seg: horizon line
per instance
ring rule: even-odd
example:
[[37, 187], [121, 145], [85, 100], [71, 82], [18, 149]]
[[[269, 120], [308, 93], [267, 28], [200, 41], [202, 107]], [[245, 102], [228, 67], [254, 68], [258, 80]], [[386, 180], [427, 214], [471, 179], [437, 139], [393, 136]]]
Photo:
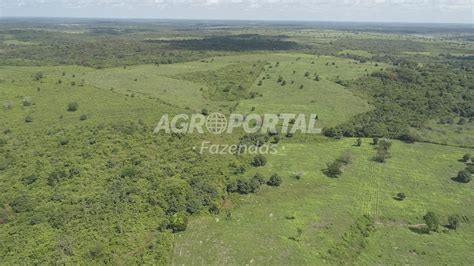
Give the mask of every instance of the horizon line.
[[474, 27], [474, 22], [421, 22], [399, 21], [369, 21], [347, 20], [316, 20], [294, 19], [244, 19], [208, 18], [164, 18], [142, 17], [144, 18], [136, 17], [98, 17], [74, 16], [70, 17], [54, 16], [0, 16], [0, 20], [5, 19], [87, 19], [96, 20], [100, 19], [109, 20], [158, 20], [167, 21], [165, 20], [187, 21], [227, 21], [250, 22], [291, 22], [300, 23], [304, 22], [335, 23], [348, 23], [385, 24], [390, 24], [388, 23], [397, 24], [447, 24], [470, 25]]

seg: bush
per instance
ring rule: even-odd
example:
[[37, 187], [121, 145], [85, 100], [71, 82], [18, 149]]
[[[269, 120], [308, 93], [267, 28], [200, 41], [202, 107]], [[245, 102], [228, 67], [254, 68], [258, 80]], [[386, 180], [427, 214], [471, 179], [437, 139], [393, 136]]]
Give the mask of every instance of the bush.
[[362, 147], [362, 139], [360, 138], [358, 138], [356, 142], [356, 146], [360, 147], [361, 145]]
[[465, 170], [466, 171], [471, 172], [469, 173], [474, 174], [474, 164], [470, 164], [472, 165], [468, 165]]
[[272, 186], [280, 186], [282, 183], [282, 179], [279, 175], [275, 174], [274, 175], [273, 174], [267, 183], [267, 185]]
[[5, 139], [1, 138], [0, 139], [0, 147], [4, 146], [8, 143], [7, 142]]
[[405, 199], [406, 198], [406, 194], [403, 192], [399, 192], [398, 194], [397, 192], [397, 197], [396, 198], [401, 201]]
[[68, 104], [68, 106], [67, 111], [72, 112], [74, 112], [78, 110], [79, 106], [77, 102], [72, 102]]
[[58, 184], [61, 180], [69, 176], [67, 174], [64, 170], [54, 170], [56, 171], [51, 172], [48, 177], [47, 182], [49, 186], [54, 186]]
[[187, 229], [188, 221], [188, 217], [186, 213], [184, 212], [180, 212], [173, 214], [170, 218], [170, 219], [168, 227], [170, 229], [174, 232], [179, 232], [184, 231]]
[[467, 162], [471, 159], [471, 155], [469, 154], [465, 154], [462, 159], [463, 162]]
[[304, 172], [300, 172], [295, 175], [295, 179], [299, 180], [303, 178], [304, 174]]
[[388, 151], [391, 148], [392, 144], [390, 141], [386, 140], [380, 140], [378, 143], [380, 149], [383, 149]]
[[88, 116], [84, 114], [80, 116], [80, 120], [83, 121], [87, 120]]
[[10, 205], [14, 211], [18, 213], [25, 212], [32, 210], [33, 204], [33, 202], [28, 196], [24, 195], [20, 195], [13, 200]]
[[33, 122], [33, 118], [29, 115], [28, 114], [25, 118], [25, 122], [28, 123], [29, 123]]
[[254, 180], [258, 182], [260, 184], [265, 184], [266, 182], [265, 178], [264, 177], [264, 176], [259, 173], [256, 173], [252, 178], [252, 180]]
[[398, 140], [408, 143], [413, 143], [417, 141], [418, 140], [416, 136], [409, 134], [403, 134], [399, 136], [398, 135]]
[[22, 180], [24, 184], [29, 185], [34, 183], [38, 178], [36, 175], [31, 175], [24, 177]]
[[32, 105], [32, 101], [30, 97], [24, 97], [22, 101], [23, 106], [30, 106]]
[[451, 229], [455, 230], [460, 227], [461, 221], [461, 220], [458, 215], [453, 215], [448, 217], [448, 225]]
[[249, 181], [250, 191], [251, 193], [255, 193], [259, 191], [261, 185], [260, 181], [253, 178]]
[[390, 154], [387, 150], [383, 149], [377, 149], [377, 152], [375, 156], [374, 157], [374, 161], [381, 163], [385, 163], [387, 158], [391, 157], [390, 156]]
[[61, 137], [59, 140], [59, 144], [63, 146], [68, 144], [69, 143], [69, 139], [65, 137]]
[[439, 220], [437, 216], [434, 212], [430, 211], [423, 217], [423, 219], [427, 226], [428, 232], [433, 231], [437, 231], [439, 224]]
[[259, 154], [260, 155], [256, 155], [253, 159], [252, 165], [256, 167], [261, 167], [265, 165], [267, 161], [265, 157], [263, 155]]
[[331, 163], [328, 163], [327, 168], [325, 171], [325, 173], [327, 176], [335, 178], [342, 174], [342, 168], [343, 164], [342, 163], [338, 161], [335, 161]]
[[456, 179], [459, 182], [466, 183], [470, 182], [472, 178], [471, 179], [471, 174], [470, 172], [466, 170], [461, 170], [463, 171], [459, 171], [457, 176]]
[[261, 184], [260, 184], [259, 180], [252, 178], [251, 180], [247, 180], [242, 178], [238, 180], [237, 181], [237, 188], [236, 192], [237, 192], [241, 194], [248, 194], [258, 192], [259, 189]]
[[36, 72], [33, 77], [35, 77], [33, 78], [37, 81], [41, 81], [39, 80], [43, 79], [44, 76], [42, 72]]
[[236, 181], [232, 181], [232, 182], [228, 184], [226, 189], [228, 193], [234, 193], [238, 191], [238, 186]]
[[375, 145], [378, 145], [379, 141], [379, 138], [375, 137], [374, 139], [373, 137], [373, 143], [371, 144]]
[[380, 140], [382, 141], [378, 141], [379, 145], [378, 149], [377, 147], [377, 152], [374, 158], [374, 161], [378, 162], [383, 163], [385, 162], [387, 158], [390, 158], [389, 148], [390, 150], [392, 143], [386, 140]]

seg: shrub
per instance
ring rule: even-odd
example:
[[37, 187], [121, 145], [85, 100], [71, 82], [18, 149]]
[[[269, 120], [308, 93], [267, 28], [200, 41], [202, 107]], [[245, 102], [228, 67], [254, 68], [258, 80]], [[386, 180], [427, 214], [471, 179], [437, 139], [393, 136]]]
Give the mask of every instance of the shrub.
[[37, 72], [34, 74], [34, 78], [37, 82], [38, 81], [42, 79], [43, 79], [44, 76], [42, 72]]
[[295, 179], [299, 180], [303, 178], [304, 174], [304, 172], [300, 172], [295, 175]]
[[237, 192], [241, 194], [248, 194], [254, 192], [255, 186], [255, 181], [252, 185], [251, 182], [245, 179], [241, 178], [242, 179], [237, 180]]
[[228, 184], [226, 190], [228, 191], [226, 192], [233, 193], [234, 193], [238, 191], [238, 186], [236, 181], [232, 181], [232, 182]]
[[390, 141], [386, 140], [380, 140], [378, 143], [380, 149], [383, 149], [388, 151], [391, 148], [392, 144]]
[[388, 150], [391, 148], [392, 143], [386, 140], [380, 140], [382, 141], [378, 141], [379, 147], [377, 148], [377, 152], [374, 158], [374, 161], [378, 162], [383, 163], [385, 162], [387, 158], [390, 158], [390, 154]]
[[463, 162], [467, 162], [471, 159], [471, 155], [469, 154], [465, 154], [462, 159]]
[[374, 157], [374, 161], [381, 163], [385, 163], [387, 158], [391, 157], [390, 156], [390, 154], [387, 150], [383, 149], [377, 149], [377, 152], [375, 156]]
[[428, 232], [433, 231], [437, 231], [439, 224], [439, 220], [437, 216], [434, 212], [430, 211], [423, 217], [423, 219], [427, 226]]
[[254, 180], [258, 182], [260, 184], [265, 184], [266, 182], [265, 178], [264, 177], [264, 176], [259, 173], [256, 173], [252, 178], [252, 180]]
[[358, 138], [356, 142], [356, 146], [360, 147], [361, 145], [362, 147], [362, 139], [360, 138]]
[[260, 181], [252, 178], [249, 182], [250, 190], [251, 193], [255, 193], [259, 191], [261, 185]]
[[69, 139], [65, 137], [61, 137], [59, 140], [59, 144], [63, 146], [63, 145], [67, 145], [69, 143]]
[[398, 194], [397, 192], [397, 197], [395, 197], [399, 200], [404, 200], [406, 198], [406, 194], [403, 192], [399, 192]]
[[267, 162], [266, 158], [262, 155], [261, 154], [257, 155], [253, 158], [252, 165], [256, 167], [259, 167], [264, 166]]
[[77, 102], [72, 102], [68, 104], [68, 106], [67, 111], [72, 112], [73, 112], [77, 111], [79, 106]]
[[0, 147], [4, 146], [8, 143], [7, 142], [5, 139], [1, 138], [0, 139]]
[[379, 138], [375, 137], [374, 139], [373, 137], [373, 143], [371, 144], [375, 145], [378, 145], [379, 141]]
[[48, 177], [47, 182], [49, 186], [53, 186], [57, 185], [60, 181], [68, 176], [66, 172], [63, 170], [56, 170], [52, 172], [51, 172]]
[[208, 109], [204, 108], [203, 108], [201, 112], [202, 115], [207, 116], [209, 115], [209, 113]]
[[28, 196], [24, 195], [19, 195], [21, 196], [16, 197], [10, 204], [13, 210], [18, 213], [23, 212], [29, 211], [31, 210], [33, 206], [33, 202]]
[[325, 173], [327, 176], [335, 178], [342, 174], [342, 168], [343, 164], [342, 163], [338, 161], [335, 161], [331, 163], [328, 163], [327, 168], [325, 171]]
[[31, 115], [27, 115], [25, 118], [25, 122], [28, 123], [34, 122], [33, 121], [33, 119]]
[[29, 185], [34, 183], [38, 178], [36, 175], [31, 175], [24, 177], [22, 180], [24, 184]]
[[168, 224], [168, 228], [172, 230], [176, 233], [176, 232], [180, 232], [185, 231], [188, 226], [188, 215], [184, 212], [177, 212], [170, 217], [170, 223]]
[[448, 217], [448, 224], [449, 228], [456, 230], [460, 226], [461, 222], [461, 220], [458, 215], [452, 215]]
[[272, 186], [280, 186], [282, 183], [282, 179], [279, 175], [275, 174], [273, 175], [272, 175], [267, 183], [267, 185]]
[[463, 183], [467, 183], [471, 181], [471, 174], [470, 172], [466, 170], [461, 170], [463, 171], [459, 171], [457, 176], [456, 179], [458, 181]]
[[474, 164], [470, 164], [472, 165], [468, 165], [465, 170], [466, 171], [471, 172], [469, 173], [474, 174]]
[[403, 134], [399, 136], [398, 135], [398, 139], [404, 142], [409, 143], [413, 143], [417, 141], [417, 137], [413, 135], [409, 134]]
[[22, 101], [23, 106], [30, 106], [32, 105], [32, 101], [30, 97], [24, 97]]
[[80, 120], [83, 121], [87, 120], [88, 116], [84, 114], [80, 116]]

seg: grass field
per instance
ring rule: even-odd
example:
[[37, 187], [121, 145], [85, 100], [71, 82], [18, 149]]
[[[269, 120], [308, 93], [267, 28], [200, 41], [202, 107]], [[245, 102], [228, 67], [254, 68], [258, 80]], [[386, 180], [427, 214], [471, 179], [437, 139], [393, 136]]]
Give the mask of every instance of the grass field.
[[[369, 215], [375, 218], [376, 230], [367, 237], [367, 246], [358, 248], [362, 255], [347, 251], [350, 261], [360, 264], [440, 264], [448, 263], [461, 264], [474, 258], [460, 255], [467, 254], [473, 238], [472, 224], [466, 224], [457, 232], [424, 234], [411, 231], [409, 226], [423, 223], [421, 217], [429, 210], [434, 210], [442, 216], [445, 224], [448, 215], [462, 213], [470, 217], [473, 213], [465, 208], [472, 203], [472, 184], [464, 185], [450, 180], [463, 165], [457, 160], [468, 150], [428, 144], [416, 144], [412, 145], [396, 142], [393, 147], [392, 156], [386, 164], [375, 163], [371, 159], [375, 152], [369, 140], [365, 139], [362, 147], [353, 147], [354, 138], [317, 144], [282, 144], [278, 154], [271, 157], [267, 165], [258, 171], [267, 176], [277, 172], [284, 176], [283, 185], [276, 189], [266, 188], [254, 195], [232, 197], [229, 210], [232, 214], [232, 219], [228, 220], [226, 215], [199, 217], [192, 220], [188, 231], [176, 236], [174, 265], [198, 265], [203, 263], [218, 264], [305, 264], [331, 262], [342, 262], [328, 254], [328, 249], [340, 247], [343, 233], [350, 232], [350, 227], [359, 216]], [[332, 179], [321, 173], [326, 164], [346, 150], [350, 150], [355, 158], [340, 178]], [[406, 192], [406, 201], [393, 200], [397, 192]], [[296, 235], [298, 228], [302, 230], [301, 240], [297, 242], [288, 238]], [[299, 181], [293, 177], [303, 171], [305, 176]]]

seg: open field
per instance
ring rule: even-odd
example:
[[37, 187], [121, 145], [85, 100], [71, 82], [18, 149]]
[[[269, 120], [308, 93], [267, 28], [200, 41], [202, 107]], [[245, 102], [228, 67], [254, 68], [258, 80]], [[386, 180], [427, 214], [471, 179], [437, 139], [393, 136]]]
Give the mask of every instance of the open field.
[[[196, 265], [206, 262], [213, 264], [299, 264], [337, 262], [327, 250], [339, 247], [344, 233], [349, 233], [355, 217], [366, 215], [374, 216], [376, 230], [367, 237], [367, 246], [359, 248], [360, 255], [345, 250], [351, 257], [344, 258], [362, 264], [429, 264], [448, 263], [461, 264], [474, 258], [459, 255], [467, 253], [473, 238], [472, 225], [468, 224], [459, 231], [426, 235], [411, 231], [409, 226], [422, 223], [421, 217], [429, 210], [434, 210], [442, 216], [444, 224], [448, 215], [462, 213], [468, 216], [474, 215], [465, 207], [472, 203], [472, 184], [465, 186], [450, 180], [462, 165], [457, 159], [468, 150], [427, 144], [410, 145], [397, 142], [393, 147], [392, 156], [386, 164], [373, 162], [374, 148], [366, 138], [362, 147], [353, 147], [354, 138], [317, 144], [285, 144], [280, 146], [278, 154], [270, 157], [267, 165], [257, 171], [267, 176], [277, 172], [284, 177], [283, 185], [277, 189], [264, 189], [256, 194], [229, 198], [233, 207], [227, 210], [233, 214], [231, 219], [226, 218], [226, 213], [218, 216], [197, 218], [192, 221], [187, 231], [176, 236], [176, 241], [174, 265]], [[326, 177], [322, 172], [328, 162], [336, 158], [345, 150], [351, 150], [355, 159], [338, 179]], [[397, 192], [405, 192], [408, 198], [401, 202], [394, 199]], [[299, 227], [303, 231], [300, 241], [288, 239], [296, 234]], [[303, 171], [305, 176], [299, 181], [293, 177]], [[252, 239], [251, 243], [245, 243], [247, 239]]]

